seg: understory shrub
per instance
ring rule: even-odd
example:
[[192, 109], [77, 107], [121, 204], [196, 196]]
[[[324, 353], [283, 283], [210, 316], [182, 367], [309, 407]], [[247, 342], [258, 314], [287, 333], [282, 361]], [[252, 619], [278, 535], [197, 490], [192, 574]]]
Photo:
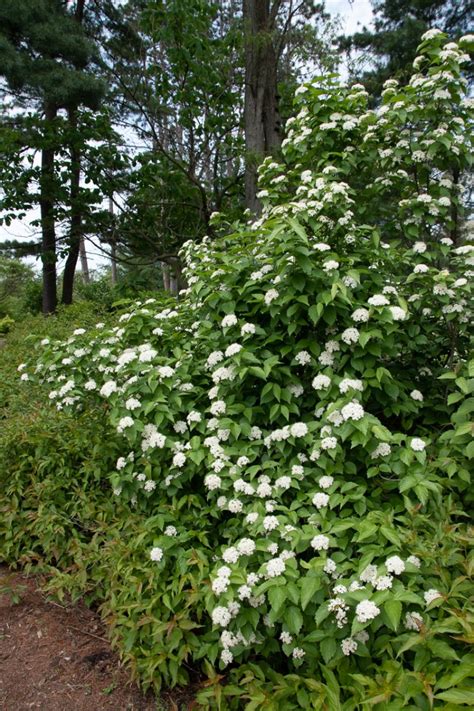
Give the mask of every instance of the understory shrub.
[[[37, 358], [19, 366], [26, 390], [39, 380], [48, 386], [55, 417], [78, 418], [77, 427], [93, 412], [91, 427], [105, 451], [93, 457], [100, 482], [110, 481], [110, 506], [117, 507], [88, 548], [92, 563], [84, 565], [83, 579], [63, 582], [95, 592], [116, 642], [145, 685], [181, 685], [208, 675], [197, 697], [203, 707], [262, 709], [457, 709], [474, 702], [473, 665], [472, 557], [469, 518], [472, 507], [470, 471], [474, 377], [469, 338], [474, 248], [463, 226], [464, 192], [469, 167], [472, 123], [461, 70], [472, 36], [453, 43], [435, 30], [425, 35], [412, 81], [404, 88], [389, 80], [379, 110], [368, 110], [365, 89], [318, 80], [296, 90], [297, 116], [289, 124], [281, 164], [269, 158], [261, 168], [262, 216], [230, 235], [184, 246], [188, 287], [177, 303], [145, 299], [121, 314], [115, 327], [76, 328], [66, 341], [42, 341]], [[94, 482], [68, 460], [70, 486], [86, 491]]]

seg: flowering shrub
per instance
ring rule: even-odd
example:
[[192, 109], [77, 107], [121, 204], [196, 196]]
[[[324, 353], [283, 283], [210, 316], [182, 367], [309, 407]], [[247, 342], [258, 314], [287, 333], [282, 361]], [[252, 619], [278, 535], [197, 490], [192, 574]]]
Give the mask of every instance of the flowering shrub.
[[[21, 369], [21, 379], [40, 378], [51, 385], [50, 399], [60, 411], [103, 406], [120, 456], [110, 476], [112, 494], [143, 520], [141, 533], [117, 539], [107, 553], [114, 562], [114, 597], [103, 605], [114, 618], [115, 633], [145, 682], [185, 683], [189, 664], [202, 666], [212, 680], [201, 701], [248, 694], [250, 708], [263, 708], [270, 680], [275, 708], [340, 708], [355, 708], [366, 699], [385, 708], [427, 708], [472, 701], [473, 688], [451, 673], [450, 663], [471, 666], [465, 645], [469, 638], [467, 538], [463, 511], [471, 500], [469, 470], [473, 378], [467, 369], [474, 247], [462, 230], [463, 192], [471, 140], [470, 106], [461, 72], [472, 36], [454, 43], [432, 30], [425, 36], [410, 84], [402, 89], [389, 80], [380, 109], [369, 111], [364, 87], [342, 88], [332, 81], [307, 83], [297, 91], [298, 115], [289, 123], [282, 164], [269, 159], [261, 167], [262, 216], [233, 234], [184, 246], [188, 287], [178, 303], [136, 302], [112, 329], [77, 329], [65, 343], [44, 343], [38, 365]], [[246, 692], [231, 684], [223, 688], [212, 669], [238, 668], [247, 682]]]

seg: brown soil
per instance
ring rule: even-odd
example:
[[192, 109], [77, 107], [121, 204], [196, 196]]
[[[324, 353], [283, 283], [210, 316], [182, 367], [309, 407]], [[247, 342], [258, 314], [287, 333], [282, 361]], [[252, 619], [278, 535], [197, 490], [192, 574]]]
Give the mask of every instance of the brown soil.
[[[117, 656], [112, 652], [100, 620], [96, 614], [80, 605], [68, 607], [51, 602], [37, 588], [34, 578], [10, 573], [4, 566], [0, 568], [0, 612], [0, 710], [5, 711], [25, 711], [35, 709], [50, 711], [154, 711], [158, 709], [179, 709], [172, 700], [158, 700], [151, 693], [144, 695], [131, 683], [127, 670], [120, 666]], [[18, 602], [13, 601], [9, 590], [14, 590], [20, 598]]]

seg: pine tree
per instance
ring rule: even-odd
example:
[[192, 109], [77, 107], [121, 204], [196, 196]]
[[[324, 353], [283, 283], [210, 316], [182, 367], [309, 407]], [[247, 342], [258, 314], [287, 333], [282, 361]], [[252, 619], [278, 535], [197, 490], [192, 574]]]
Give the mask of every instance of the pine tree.
[[380, 96], [383, 84], [389, 77], [396, 78], [402, 83], [409, 79], [412, 69], [412, 64], [422, 34], [430, 28], [435, 27], [447, 33], [454, 39], [468, 31], [474, 8], [473, 1], [451, 0], [372, 0], [374, 16], [373, 23], [373, 30], [364, 27], [363, 30], [341, 40], [341, 47], [346, 50], [358, 50], [367, 55], [373, 68], [362, 70], [357, 70], [352, 73], [352, 78], [363, 82], [369, 92], [375, 96]]
[[[80, 105], [94, 109], [98, 107], [103, 93], [102, 81], [86, 69], [95, 55], [95, 46], [87, 39], [79, 20], [84, 10], [85, 0], [78, 0], [72, 13], [58, 0], [2, 0], [0, 7], [0, 72], [4, 77], [9, 91], [20, 101], [27, 102], [28, 108], [34, 107], [37, 116], [42, 118], [43, 128], [43, 139], [41, 149], [41, 166], [39, 180], [39, 203], [41, 215], [43, 278], [43, 313], [54, 313], [57, 304], [56, 279], [57, 242], [55, 224], [55, 210], [58, 187], [55, 174], [55, 155], [59, 148], [55, 124], [59, 112], [64, 109], [72, 118]], [[71, 184], [71, 200], [76, 201], [79, 183], [80, 155], [76, 153], [72, 158], [74, 178]], [[77, 239], [77, 224], [73, 223], [71, 233], [71, 249], [75, 250]], [[74, 271], [72, 260], [69, 266], [70, 285]]]

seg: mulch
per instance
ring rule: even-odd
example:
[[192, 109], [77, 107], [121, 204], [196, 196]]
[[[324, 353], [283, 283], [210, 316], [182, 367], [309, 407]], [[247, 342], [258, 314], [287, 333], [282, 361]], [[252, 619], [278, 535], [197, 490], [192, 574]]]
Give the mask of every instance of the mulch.
[[[6, 567], [0, 565], [0, 601], [0, 710], [5, 711], [27, 711], [34, 709], [53, 711], [151, 711], [194, 707], [192, 703], [178, 706], [171, 697], [156, 698], [151, 692], [144, 694], [130, 682], [130, 672], [121, 665], [117, 656], [110, 648], [102, 622], [94, 612], [79, 604], [68, 606], [55, 603], [39, 590], [35, 577], [10, 572]], [[9, 590], [14, 590], [20, 599], [15, 604]]]

